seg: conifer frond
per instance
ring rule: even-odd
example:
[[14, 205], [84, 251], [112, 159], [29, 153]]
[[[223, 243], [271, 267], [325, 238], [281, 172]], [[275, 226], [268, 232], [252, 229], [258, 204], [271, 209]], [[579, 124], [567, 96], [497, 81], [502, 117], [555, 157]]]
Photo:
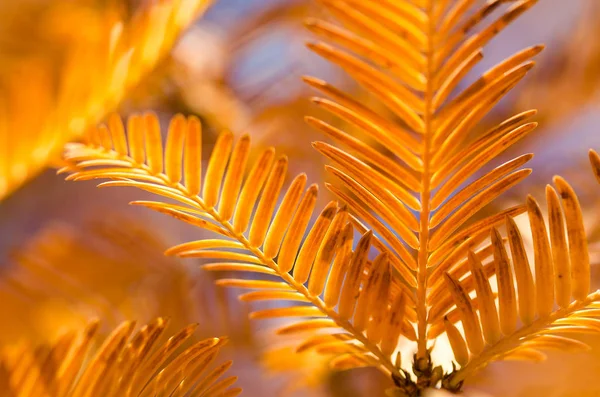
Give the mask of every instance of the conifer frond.
[[[482, 48], [508, 25], [534, 4], [535, 0], [506, 1], [492, 0], [482, 5], [475, 1], [319, 0], [344, 27], [321, 20], [309, 20], [306, 25], [309, 29], [334, 45], [321, 42], [309, 44], [311, 50], [340, 67], [383, 104], [390, 116], [371, 109], [324, 81], [311, 77], [305, 77], [306, 83], [332, 99], [314, 98], [314, 102], [374, 142], [372, 146], [324, 121], [307, 116], [307, 122], [347, 149], [341, 149], [323, 142], [314, 143], [315, 148], [335, 163], [329, 169], [339, 183], [330, 189], [390, 247], [390, 255], [410, 269], [417, 281], [413, 294], [416, 302], [418, 359], [428, 361], [427, 331], [432, 322], [430, 306], [440, 305], [435, 297], [443, 287], [443, 273], [451, 269], [463, 269], [468, 250], [478, 246], [489, 237], [489, 231], [503, 222], [506, 215], [514, 216], [526, 210], [520, 206], [464, 226], [479, 210], [528, 176], [532, 170], [523, 167], [533, 156], [528, 154], [509, 161], [488, 172], [480, 171], [508, 147], [522, 139], [537, 126], [529, 120], [536, 112], [532, 110], [515, 115], [478, 137], [472, 138], [471, 131], [482, 119], [533, 67], [532, 58], [542, 50], [543, 46], [534, 46], [516, 53], [490, 69], [473, 83], [462, 89], [461, 83], [483, 57]], [[485, 278], [494, 273], [494, 269], [483, 269]], [[489, 255], [490, 247], [479, 252], [480, 256]], [[493, 20], [485, 26], [484, 21], [493, 16]]]
[[6, 348], [0, 352], [0, 362], [4, 371], [0, 376], [8, 394], [18, 396], [76, 397], [91, 396], [155, 396], [160, 395], [179, 396], [188, 395], [193, 396], [232, 397], [241, 394], [241, 389], [233, 386], [237, 378], [233, 376], [220, 379], [227, 371], [232, 363], [228, 361], [215, 367], [211, 365], [218, 355], [220, 349], [228, 340], [221, 338], [209, 338], [192, 344], [183, 351], [181, 349], [193, 335], [196, 325], [189, 325], [163, 342], [159, 342], [168, 323], [164, 318], [158, 318], [134, 332], [135, 322], [129, 321], [120, 324], [96, 349], [98, 322], [93, 322], [80, 331], [65, 334], [53, 344], [38, 346], [25, 344]]
[[[151, 114], [130, 116], [126, 130], [118, 116], [90, 132], [85, 143], [66, 146], [68, 180], [111, 179], [99, 186], [135, 187], [156, 194], [166, 201], [136, 201], [132, 204], [156, 210], [216, 234], [216, 238], [187, 242], [171, 248], [165, 253], [181, 257], [211, 259], [205, 269], [246, 274], [219, 279], [219, 286], [252, 290], [240, 296], [241, 301], [270, 303], [269, 308], [252, 311], [251, 319], [287, 319], [291, 322], [277, 329], [279, 334], [299, 336], [298, 352], [318, 352], [332, 358], [332, 367], [342, 369], [373, 365], [390, 374], [403, 395], [419, 396], [429, 387], [458, 391], [467, 376], [495, 358], [542, 358], [537, 349], [556, 347], [580, 348], [582, 344], [557, 334], [574, 331], [595, 331], [600, 293], [589, 294], [590, 275], [588, 253], [579, 205], [572, 189], [561, 177], [554, 180], [559, 193], [548, 187], [549, 224], [535, 200], [477, 218], [479, 211], [531, 174], [529, 153], [487, 170], [492, 161], [535, 129], [535, 109], [516, 114], [479, 136], [473, 136], [473, 129], [528, 72], [542, 46], [529, 47], [505, 59], [463, 90], [460, 85], [482, 58], [482, 48], [516, 18], [535, 4], [536, 0], [491, 0], [482, 5], [472, 0], [443, 1], [423, 0], [319, 0], [345, 27], [318, 20], [307, 21], [308, 28], [341, 47], [320, 43], [308, 45], [313, 51], [342, 68], [383, 105], [388, 111], [374, 110], [324, 81], [308, 76], [304, 81], [332, 99], [315, 98], [314, 103], [370, 138], [368, 143], [325, 121], [308, 116], [306, 121], [345, 148], [316, 141], [313, 146], [333, 163], [326, 167], [336, 181], [326, 185], [344, 204], [333, 201], [316, 212], [317, 185], [306, 188], [306, 175], [297, 175], [284, 190], [287, 160], [269, 147], [251, 162], [249, 136], [236, 139], [230, 132], [220, 133], [203, 172], [201, 127], [198, 118], [173, 117], [164, 146], [157, 117]], [[433, 340], [446, 331], [460, 368], [446, 374], [430, 360]], [[535, 278], [531, 271], [520, 233], [512, 218], [526, 212], [530, 216], [535, 252]], [[412, 368], [403, 363], [398, 348], [400, 337], [417, 343]], [[599, 159], [593, 151], [589, 156], [597, 174]], [[506, 223], [509, 235], [502, 237], [496, 229]], [[508, 241], [512, 257], [510, 261], [505, 246]], [[373, 247], [377, 257], [368, 257]], [[355, 243], [355, 229], [361, 236]]]
[[[201, 158], [201, 125], [197, 118], [178, 115], [171, 120], [163, 152], [159, 122], [154, 114], [132, 115], [127, 122], [127, 135], [119, 117], [114, 115], [109, 121], [109, 127], [101, 126], [90, 134], [88, 143], [67, 145], [65, 158], [71, 165], [61, 171], [70, 173], [68, 180], [113, 179], [100, 185], [137, 187], [179, 204], [154, 201], [136, 201], [132, 203], [159, 211], [193, 225], [216, 233], [218, 238], [187, 242], [171, 248], [165, 253], [186, 258], [205, 258], [217, 260], [206, 265], [206, 270], [243, 272], [249, 278], [227, 278], [217, 281], [222, 286], [254, 290], [239, 297], [246, 302], [275, 301], [284, 306], [254, 311], [249, 317], [256, 319], [291, 318], [295, 323], [280, 329], [281, 333], [295, 333], [308, 330], [328, 331], [328, 335], [310, 333], [299, 348], [353, 356], [356, 365], [368, 363], [398, 376], [398, 370], [391, 359], [400, 335], [415, 341], [416, 335], [410, 322], [416, 318], [408, 285], [415, 285], [414, 276], [405, 270], [401, 262], [391, 260], [385, 245], [375, 260], [367, 258], [372, 244], [378, 246], [370, 231], [365, 231], [354, 249], [354, 230], [347, 209], [332, 201], [323, 208], [310, 228], [309, 224], [316, 204], [317, 185], [306, 188], [306, 174], [297, 175], [285, 191], [283, 186], [287, 168], [287, 157], [276, 157], [273, 147], [265, 150], [249, 165], [250, 138], [246, 135], [235, 141], [231, 132], [224, 132], [218, 137], [204, 173]], [[276, 204], [280, 196], [282, 200], [276, 212]]]
[[[432, 329], [445, 328], [455, 354], [455, 360], [463, 367], [448, 378], [451, 385], [458, 385], [470, 374], [493, 360], [504, 359], [539, 360], [544, 357], [540, 350], [555, 349], [566, 351], [586, 349], [586, 344], [567, 336], [574, 333], [600, 333], [600, 291], [590, 293], [590, 263], [581, 209], [577, 197], [569, 184], [558, 175], [554, 180], [555, 187], [548, 185], [546, 191], [548, 222], [544, 220], [541, 207], [531, 195], [527, 199], [527, 209], [533, 242], [534, 266], [533, 276], [521, 233], [513, 218], [506, 219], [507, 237], [511, 255], [507, 252], [506, 243], [497, 229], [493, 229], [491, 236], [493, 259], [482, 266], [481, 256], [469, 251], [470, 274], [461, 280], [458, 275], [445, 274], [448, 292], [456, 308], [447, 312], [433, 324]], [[486, 268], [491, 268], [496, 277], [496, 282], [488, 279], [489, 273]], [[459, 321], [463, 324], [464, 335], [453, 325]], [[498, 299], [496, 304], [492, 290], [498, 290]], [[476, 298], [470, 298], [469, 291], [475, 291]]]
[[[39, 56], [17, 62], [0, 75], [2, 90], [0, 97], [0, 200], [58, 158], [63, 145], [68, 141], [81, 135], [88, 126], [96, 124], [121, 103], [127, 93], [142, 81], [173, 46], [178, 35], [201, 14], [211, 1], [207, 0], [167, 0], [141, 6], [129, 20], [115, 21], [108, 26], [103, 18], [97, 29], [101, 30], [97, 37], [90, 39], [91, 33], [79, 35], [77, 40], [59, 51], [65, 54], [64, 59], [40, 61]], [[39, 26], [56, 25], [57, 21], [41, 21]], [[113, 19], [113, 14], [118, 11], [113, 9], [103, 17]], [[66, 21], [61, 24], [71, 25], [82, 21]], [[19, 131], [18, 138], [13, 131]], [[48, 33], [40, 32], [43, 37]]]

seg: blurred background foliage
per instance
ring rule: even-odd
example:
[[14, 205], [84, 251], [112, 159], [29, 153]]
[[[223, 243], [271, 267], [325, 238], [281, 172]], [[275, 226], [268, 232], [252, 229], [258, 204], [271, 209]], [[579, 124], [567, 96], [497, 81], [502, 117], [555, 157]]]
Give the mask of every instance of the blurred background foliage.
[[[68, 185], [51, 167], [59, 163], [61, 145], [114, 110], [123, 115], [153, 108], [166, 121], [173, 113], [197, 114], [213, 138], [221, 129], [250, 134], [255, 146], [273, 146], [290, 157], [291, 174], [306, 172], [311, 182], [326, 180], [321, 159], [309, 145], [318, 135], [302, 122], [305, 115], [320, 111], [310, 103], [311, 90], [301, 82], [301, 75], [315, 75], [347, 90], [368, 105], [375, 103], [338, 70], [307, 51], [303, 44], [312, 39], [302, 22], [308, 16], [328, 17], [312, 0], [217, 0], [204, 13], [208, 0], [25, 0], [0, 2], [0, 312], [0, 344], [26, 339], [41, 343], [54, 339], [63, 331], [86, 324], [92, 316], [101, 319], [105, 332], [124, 319], [135, 318], [142, 324], [157, 316], [170, 316], [173, 330], [193, 321], [201, 323], [199, 337], [227, 335], [234, 341], [227, 348], [235, 360], [234, 369], [248, 396], [266, 395], [367, 396], [390, 385], [373, 371], [330, 374], [323, 360], [310, 354], [293, 355], [286, 341], [264, 354], [265, 341], [273, 348], [271, 326], [247, 321], [247, 308], [212, 282], [212, 275], [201, 271], [196, 263], [162, 257], [165, 247], [200, 236], [196, 230], [165, 217], [125, 206], [126, 201], [143, 198], [138, 192], [96, 190], [93, 183]], [[505, 156], [535, 151], [534, 172], [528, 182], [504, 197], [504, 203], [521, 200], [527, 192], [542, 197], [544, 186], [556, 172], [572, 180], [584, 204], [594, 263], [600, 262], [600, 197], [585, 164], [587, 148], [600, 148], [600, 39], [600, 3], [596, 0], [545, 0], [493, 42], [472, 78], [524, 45], [547, 44], [535, 70], [498, 106], [484, 124], [490, 126], [519, 111], [537, 107], [540, 126], [536, 133]], [[600, 370], [600, 341], [586, 340], [597, 349], [593, 354], [566, 355], [555, 353], [543, 364], [497, 363], [486, 369], [466, 393], [475, 396], [597, 396], [593, 385]], [[595, 287], [600, 286], [600, 273], [593, 269]], [[208, 139], [205, 150], [209, 152], [212, 141]]]

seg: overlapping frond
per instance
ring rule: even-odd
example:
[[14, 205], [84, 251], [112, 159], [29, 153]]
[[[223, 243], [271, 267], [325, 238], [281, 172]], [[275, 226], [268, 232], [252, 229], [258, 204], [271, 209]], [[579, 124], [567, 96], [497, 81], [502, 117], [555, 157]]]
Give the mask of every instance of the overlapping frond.
[[[531, 46], [505, 59], [468, 85], [465, 80], [482, 58], [482, 48], [515, 19], [535, 4], [536, 0], [491, 0], [482, 5], [474, 0], [439, 1], [425, 0], [318, 0], [344, 27], [317, 19], [306, 22], [309, 29], [335, 44], [309, 44], [313, 51], [342, 68], [384, 106], [374, 110], [323, 80], [307, 76], [304, 81], [330, 98], [314, 98], [316, 104], [344, 122], [345, 127], [308, 116], [306, 121], [344, 148], [318, 141], [313, 146], [333, 163], [327, 168], [336, 182], [326, 185], [344, 204], [333, 201], [316, 212], [317, 185], [306, 186], [307, 176], [298, 174], [284, 190], [288, 160], [269, 147], [251, 162], [249, 136], [235, 137], [227, 131], [219, 135], [203, 172], [201, 127], [197, 118], [177, 116], [171, 120], [164, 147], [158, 119], [152, 114], [131, 116], [126, 129], [118, 116], [89, 133], [86, 142], [66, 146], [68, 180], [111, 179], [99, 185], [136, 187], [155, 194], [168, 201], [136, 201], [131, 204], [150, 208], [215, 233], [217, 237], [184, 243], [167, 250], [167, 254], [208, 260], [205, 269], [243, 275], [219, 279], [220, 286], [250, 290], [239, 298], [254, 305], [269, 304], [250, 313], [253, 319], [290, 319], [277, 333], [299, 337], [298, 352], [314, 351], [332, 357], [332, 367], [342, 369], [373, 365], [388, 373], [404, 395], [417, 396], [430, 386], [458, 391], [465, 377], [495, 358], [541, 358], [537, 350], [547, 347], [581, 347], [577, 341], [557, 335], [564, 332], [597, 330], [598, 293], [589, 294], [589, 260], [581, 214], [575, 193], [561, 177], [547, 191], [550, 220], [547, 224], [535, 200], [477, 218], [479, 211], [528, 176], [529, 153], [492, 168], [492, 160], [535, 129], [534, 109], [517, 114], [478, 136], [473, 136], [474, 128], [527, 73], [543, 46]], [[431, 361], [432, 341], [446, 331], [461, 368], [446, 374]], [[527, 212], [533, 230], [535, 277], [531, 271], [520, 233], [512, 218]], [[410, 369], [397, 351], [400, 337], [416, 342], [418, 348]], [[589, 154], [597, 176], [600, 160], [593, 151]], [[502, 237], [497, 229], [506, 223], [509, 235]]]
[[[218, 137], [204, 173], [201, 158], [201, 125], [197, 118], [178, 115], [171, 119], [164, 152], [158, 118], [152, 114], [130, 116], [126, 133], [119, 117], [110, 118], [108, 127], [102, 126], [92, 132], [87, 143], [67, 145], [65, 159], [72, 164], [62, 170], [72, 172], [68, 180], [113, 179], [99, 186], [131, 186], [154, 193], [172, 202], [136, 201], [131, 204], [150, 208], [217, 234], [217, 238], [187, 242], [167, 250], [166, 254], [189, 258], [211, 259], [205, 268], [211, 271], [242, 272], [248, 278], [227, 278], [217, 281], [222, 286], [254, 290], [239, 297], [246, 302], [271, 301], [278, 303], [279, 307], [253, 311], [250, 316], [255, 319], [292, 318], [296, 321], [278, 331], [284, 334], [311, 331], [298, 350], [313, 349], [335, 355], [349, 366], [376, 365], [391, 373], [398, 372], [391, 359], [400, 334], [414, 341], [416, 336], [410, 322], [416, 320], [408, 285], [415, 285], [414, 277], [398, 262], [391, 260], [387, 249], [366, 230], [354, 247], [354, 230], [347, 209], [332, 201], [322, 209], [310, 227], [317, 196], [317, 185], [306, 187], [306, 174], [296, 176], [287, 189], [283, 189], [287, 166], [286, 156], [276, 158], [274, 148], [265, 149], [250, 165], [250, 139], [245, 135], [234, 142], [232, 133], [224, 132]], [[372, 262], [368, 256], [371, 246], [380, 249], [380, 253]], [[282, 201], [275, 212], [279, 197]]]
[[[334, 163], [329, 169], [339, 183], [330, 189], [390, 247], [390, 255], [405, 265], [415, 276], [417, 283], [414, 293], [417, 308], [418, 358], [427, 357], [427, 330], [432, 321], [429, 306], [437, 303], [438, 290], [444, 288], [441, 275], [452, 267], [465, 268], [461, 264], [470, 248], [476, 247], [486, 240], [492, 228], [502, 223], [507, 215], [514, 216], [527, 210], [524, 206], [515, 207], [465, 226], [479, 210], [528, 176], [532, 170], [523, 167], [533, 155], [520, 156], [489, 171], [485, 167], [508, 147], [525, 137], [537, 126], [530, 120], [536, 111], [525, 111], [510, 118], [478, 137], [471, 137], [472, 130], [503, 96], [515, 86], [533, 66], [532, 58], [542, 50], [542, 46], [534, 46], [518, 52], [487, 71], [464, 89], [465, 79], [482, 58], [482, 48], [516, 18], [535, 4], [535, 0], [508, 1], [493, 0], [481, 5], [475, 1], [394, 1], [320, 0], [325, 7], [344, 27], [320, 20], [307, 21], [308, 28], [334, 44], [317, 43], [308, 45], [314, 52], [339, 66], [384, 105], [388, 112], [372, 110], [324, 81], [311, 77], [304, 78], [306, 82], [331, 99], [315, 98], [313, 102], [376, 143], [369, 145], [327, 122], [307, 116], [307, 121], [346, 149], [318, 141], [314, 146]], [[485, 26], [485, 20], [498, 13], [497, 17]], [[479, 255], [489, 255], [488, 248]]]
[[[470, 274], [459, 281], [458, 277], [446, 273], [445, 280], [449, 294], [456, 308], [444, 314], [433, 327], [445, 328], [455, 354], [455, 359], [463, 367], [451, 377], [453, 383], [461, 382], [468, 375], [492, 360], [502, 359], [541, 360], [544, 356], [540, 350], [555, 349], [566, 351], [586, 349], [586, 344], [563, 335], [600, 332], [600, 291], [590, 293], [590, 263], [581, 209], [577, 197], [569, 184], [558, 175], [554, 179], [555, 187], [548, 185], [546, 191], [548, 221], [544, 220], [541, 207], [533, 197], [527, 197], [527, 209], [533, 242], [533, 276], [520, 231], [513, 218], [506, 218], [507, 236], [510, 255], [507, 250], [507, 244], [497, 229], [493, 229], [491, 236], [493, 258], [484, 265], [477, 255], [471, 251], [468, 258]], [[493, 268], [497, 281], [488, 280], [485, 268]], [[462, 325], [464, 336], [455, 325], [459, 320]], [[468, 295], [471, 290], [475, 291], [476, 299]], [[493, 294], [493, 289], [498, 291], [497, 303]]]
[[[237, 379], [233, 376], [223, 377], [233, 362], [227, 361], [217, 366], [212, 365], [227, 338], [210, 338], [189, 344], [197, 325], [189, 325], [164, 342], [160, 342], [168, 323], [164, 318], [158, 318], [134, 332], [136, 322], [128, 321], [120, 325], [96, 348], [98, 323], [94, 321], [80, 331], [65, 334], [52, 344], [38, 346], [25, 343], [19, 346], [7, 347], [0, 351], [1, 379], [4, 395], [24, 397], [95, 396], [156, 396], [160, 395], [181, 396], [234, 397], [241, 393], [241, 389], [233, 386]], [[182, 351], [185, 343], [189, 346]]]
[[[143, 6], [129, 21], [118, 21], [108, 27], [104, 26], [106, 22], [99, 23], [97, 37], [91, 38], [87, 35], [79, 35], [66, 49], [60, 48], [61, 53], [65, 52], [64, 60], [43, 60], [41, 56], [22, 59], [2, 73], [0, 83], [3, 93], [0, 101], [0, 198], [4, 197], [46, 166], [53, 156], [58, 156], [63, 144], [80, 135], [85, 128], [98, 122], [109, 112], [114, 110], [130, 89], [139, 84], [142, 79], [171, 48], [180, 32], [194, 20], [209, 4], [209, 0], [166, 0]], [[39, 25], [58, 25], [58, 21], [50, 21]], [[50, 70], [56, 62], [60, 65], [57, 71]], [[70, 25], [69, 21], [62, 21], [63, 25]], [[39, 32], [43, 36], [49, 33]]]

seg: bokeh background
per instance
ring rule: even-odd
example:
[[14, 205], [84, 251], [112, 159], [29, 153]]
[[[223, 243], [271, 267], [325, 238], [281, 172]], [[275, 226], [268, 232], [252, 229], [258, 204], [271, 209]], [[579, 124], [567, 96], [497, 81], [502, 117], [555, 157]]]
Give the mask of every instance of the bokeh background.
[[[146, 197], [136, 190], [97, 190], [93, 183], [70, 183], [56, 175], [61, 143], [115, 111], [123, 116], [151, 109], [166, 123], [174, 113], [196, 114], [203, 120], [207, 154], [219, 130], [230, 129], [237, 135], [249, 133], [255, 148], [273, 146], [290, 158], [291, 174], [306, 172], [311, 183], [327, 180], [322, 161], [309, 144], [322, 137], [303, 122], [303, 115], [320, 113], [310, 103], [311, 90], [301, 82], [301, 75], [314, 75], [344, 87], [365, 101], [371, 101], [338, 69], [309, 52], [303, 44], [314, 39], [301, 23], [308, 16], [326, 16], [313, 0], [215, 0], [181, 16], [180, 24], [164, 26], [167, 38], [157, 39], [165, 22], [154, 8], [167, 0], [1, 0], [0, 5], [0, 273], [0, 344], [10, 344], [22, 338], [43, 342], [99, 316], [105, 332], [125, 318], [136, 318], [142, 323], [159, 315], [171, 317], [173, 330], [190, 322], [200, 322], [200, 336], [228, 334], [232, 341], [228, 349], [247, 396], [284, 394], [303, 384], [296, 396], [372, 396], [388, 387], [387, 380], [369, 370], [331, 375], [317, 356], [288, 357], [286, 343], [269, 337], [270, 326], [246, 321], [247, 309], [228, 293], [213, 285], [213, 275], [201, 272], [197, 262], [164, 258], [161, 253], [170, 245], [202, 237], [201, 232], [160, 215], [127, 206], [127, 202]], [[498, 201], [500, 207], [524, 198], [528, 192], [542, 198], [544, 185], [557, 173], [569, 178], [582, 198], [593, 255], [600, 251], [600, 191], [587, 167], [587, 148], [600, 148], [600, 3], [596, 0], [542, 0], [535, 7], [486, 47], [484, 60], [475, 70], [478, 74], [523, 47], [545, 42], [546, 50], [537, 58], [538, 66], [483, 122], [489, 126], [519, 111], [537, 107], [540, 126], [534, 134], [504, 155], [508, 156], [535, 151], [532, 177]], [[500, 363], [489, 366], [467, 389], [467, 396], [600, 396], [600, 340], [586, 337], [596, 352], [571, 355], [553, 352], [545, 363]], [[127, 52], [133, 46], [145, 48], [140, 57]], [[595, 288], [600, 286], [600, 271], [593, 269]]]

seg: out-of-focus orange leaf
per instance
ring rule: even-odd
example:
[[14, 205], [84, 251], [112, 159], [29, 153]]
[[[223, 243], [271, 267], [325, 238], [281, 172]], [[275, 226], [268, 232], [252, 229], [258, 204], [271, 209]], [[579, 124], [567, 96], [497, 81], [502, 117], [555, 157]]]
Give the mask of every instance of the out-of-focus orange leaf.
[[[24, 30], [30, 36], [22, 46], [18, 39], [3, 39], [0, 43], [1, 62], [0, 67], [0, 199], [42, 169], [65, 142], [83, 132], [87, 126], [94, 124], [120, 103], [131, 88], [139, 84], [154, 66], [172, 47], [179, 33], [195, 19], [209, 4], [211, 0], [163, 0], [142, 6], [126, 19], [118, 6], [92, 7], [88, 4], [73, 4], [69, 2], [52, 3], [42, 6], [23, 7], [22, 11], [6, 6], [1, 10], [8, 20], [30, 22], [28, 27], [12, 22], [2, 29], [3, 36], [18, 37]], [[33, 11], [36, 18], [28, 19]]]
[[167, 247], [143, 226], [123, 219], [91, 223], [88, 227], [77, 228], [59, 224], [47, 226], [27, 244], [13, 254], [12, 262], [0, 268], [0, 311], [4, 319], [0, 322], [0, 342], [13, 342], [23, 339], [46, 342], [56, 337], [65, 330], [81, 327], [94, 317], [101, 318], [103, 325], [109, 328], [116, 326], [121, 320], [133, 318], [148, 321], [160, 314], [171, 318], [176, 327], [198, 319], [192, 292], [194, 281], [182, 263], [165, 257], [161, 253]]

